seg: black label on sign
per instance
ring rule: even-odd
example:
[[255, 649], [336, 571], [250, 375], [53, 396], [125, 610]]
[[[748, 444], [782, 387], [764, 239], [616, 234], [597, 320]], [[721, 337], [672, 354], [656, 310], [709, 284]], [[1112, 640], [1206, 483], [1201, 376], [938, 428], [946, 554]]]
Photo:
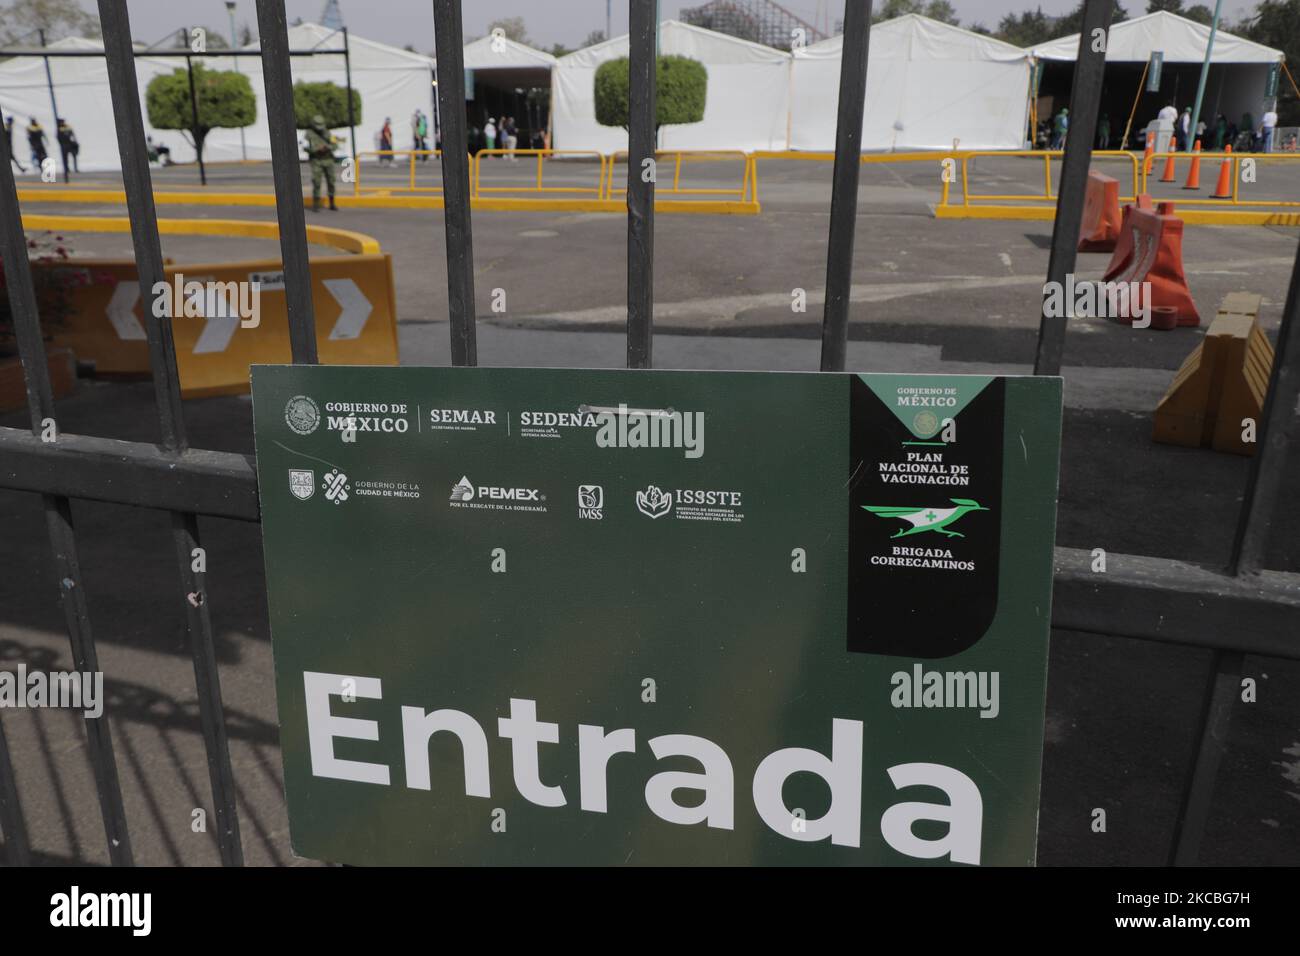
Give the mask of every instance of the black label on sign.
[[[969, 649], [986, 633], [997, 611], [1002, 510], [1002, 466], [1005, 383], [996, 378], [956, 413], [918, 413], [920, 438], [856, 375], [851, 381], [851, 410], [847, 645], [848, 651], [919, 658], [942, 658]], [[950, 416], [953, 426], [941, 425]]]

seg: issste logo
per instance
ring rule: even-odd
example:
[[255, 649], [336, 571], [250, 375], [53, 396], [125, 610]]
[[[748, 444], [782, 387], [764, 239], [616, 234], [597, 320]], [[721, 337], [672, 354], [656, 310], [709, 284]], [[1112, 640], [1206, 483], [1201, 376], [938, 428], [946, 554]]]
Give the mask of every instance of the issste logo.
[[638, 510], [643, 514], [653, 519], [657, 519], [666, 515], [671, 511], [673, 500], [672, 492], [665, 492], [651, 484], [645, 491], [637, 491], [635, 497]]

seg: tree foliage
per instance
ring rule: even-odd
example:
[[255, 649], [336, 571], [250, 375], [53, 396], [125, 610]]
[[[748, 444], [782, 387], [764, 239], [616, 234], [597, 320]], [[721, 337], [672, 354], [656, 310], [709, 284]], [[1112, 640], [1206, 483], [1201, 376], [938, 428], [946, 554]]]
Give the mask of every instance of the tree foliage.
[[892, 19], [909, 14], [918, 14], [935, 20], [959, 26], [959, 19], [950, 0], [884, 0], [873, 15], [873, 23]]
[[1006, 14], [999, 23], [996, 36], [1005, 41], [1021, 47], [1027, 47], [1046, 42], [1060, 35], [1055, 28], [1054, 18], [1047, 16], [1039, 6], [1036, 10], [1023, 12], [1019, 14]]
[[494, 30], [500, 29], [506, 38], [524, 45], [531, 45], [524, 19], [520, 17], [506, 17], [491, 21], [488, 25], [488, 34], [491, 35]]
[[[1054, 36], [1063, 36], [1075, 34], [1081, 32], [1084, 13], [1084, 2], [1081, 0], [1075, 10], [1057, 19], [1055, 25], [1056, 32]], [[1127, 12], [1118, 0], [1112, 0], [1113, 4], [1112, 19], [1112, 25], [1128, 20]]]
[[[685, 56], [658, 56], [656, 67], [656, 130], [663, 125], [693, 123], [702, 121], [705, 109], [708, 79], [707, 71], [702, 63]], [[602, 125], [628, 127], [630, 75], [630, 64], [627, 57], [601, 63], [595, 74], [595, 105], [597, 122]]]
[[[347, 89], [331, 81], [311, 82], [298, 81], [293, 86], [295, 123], [298, 129], [310, 128], [313, 116], [320, 114], [324, 119], [327, 130], [348, 126]], [[360, 125], [362, 121], [361, 95], [355, 88], [351, 91], [353, 108], [353, 125]]]
[[30, 35], [41, 29], [45, 31], [47, 43], [71, 36], [91, 38], [98, 38], [100, 34], [98, 18], [86, 13], [75, 0], [15, 0], [7, 5], [0, 8], [0, 35], [6, 45], [16, 43], [21, 37], [27, 45], [36, 45], [36, 37]]
[[257, 113], [256, 100], [248, 76], [231, 71], [214, 71], [196, 62], [193, 67], [198, 120], [195, 124], [190, 95], [189, 81], [186, 69], [178, 69], [169, 74], [160, 74], [151, 80], [146, 90], [146, 106], [150, 124], [157, 129], [179, 130], [188, 136], [198, 155], [202, 157], [204, 141], [212, 129], [247, 127], [255, 122]]
[[[1300, 0], [1262, 0], [1251, 14], [1235, 27], [1233, 31], [1261, 44], [1283, 51], [1287, 64], [1300, 64]], [[1280, 80], [1277, 112], [1280, 126], [1300, 125], [1300, 103], [1290, 82], [1284, 74]], [[1295, 66], [1291, 66], [1292, 76], [1300, 75]]]

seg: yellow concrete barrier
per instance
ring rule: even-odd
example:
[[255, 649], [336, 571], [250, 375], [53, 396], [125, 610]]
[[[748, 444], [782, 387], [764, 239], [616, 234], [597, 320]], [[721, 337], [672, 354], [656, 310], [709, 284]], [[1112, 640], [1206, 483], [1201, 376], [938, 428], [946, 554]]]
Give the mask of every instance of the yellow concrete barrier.
[[1257, 321], [1262, 297], [1241, 291], [1227, 295], [1201, 343], [1187, 357], [1158, 406], [1154, 415], [1153, 438], [1156, 442], [1193, 447], [1208, 447], [1217, 451], [1246, 455], [1255, 454], [1255, 435], [1266, 399], [1275, 351]]
[[[166, 264], [164, 271], [173, 310], [172, 328], [182, 395], [187, 398], [248, 391], [250, 364], [291, 362], [281, 260], [269, 258], [234, 262]], [[325, 227], [308, 227], [308, 240], [355, 251], [352, 255], [313, 257], [310, 262], [312, 296], [320, 361], [325, 364], [394, 364], [398, 363], [397, 320], [391, 259], [370, 236]], [[75, 259], [36, 266], [65, 273], [66, 298], [49, 328], [54, 344], [71, 348], [78, 360], [93, 363], [96, 373], [109, 376], [144, 376], [150, 371], [146, 327], [154, 319], [155, 290], [141, 290], [135, 261], [124, 259]], [[278, 238], [277, 224], [218, 220], [159, 220], [163, 233], [237, 235]], [[128, 221], [85, 217], [24, 216], [25, 228], [64, 231], [125, 231], [112, 227]], [[199, 296], [184, 288], [186, 283], [199, 283], [203, 291]]]
[[[161, 235], [207, 235], [274, 239], [279, 239], [278, 223], [274, 221], [223, 220], [201, 219], [157, 219], [158, 229]], [[43, 230], [55, 232], [89, 231], [111, 233], [130, 233], [130, 220], [126, 217], [93, 217], [46, 215], [23, 213], [24, 230]], [[308, 242], [332, 247], [346, 252], [371, 254], [380, 252], [380, 243], [372, 237], [352, 231], [308, 224], [306, 228]]]

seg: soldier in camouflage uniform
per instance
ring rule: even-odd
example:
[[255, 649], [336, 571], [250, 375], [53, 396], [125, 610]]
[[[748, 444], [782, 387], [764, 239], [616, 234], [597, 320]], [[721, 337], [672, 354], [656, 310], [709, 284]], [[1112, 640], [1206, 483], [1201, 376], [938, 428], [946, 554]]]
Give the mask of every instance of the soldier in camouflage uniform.
[[334, 148], [337, 142], [325, 127], [324, 118], [319, 114], [312, 117], [312, 125], [306, 132], [306, 150], [309, 160], [312, 180], [313, 200], [312, 211], [319, 211], [321, 204], [321, 181], [323, 176], [327, 185], [330, 210], [336, 210], [335, 197], [335, 169]]

